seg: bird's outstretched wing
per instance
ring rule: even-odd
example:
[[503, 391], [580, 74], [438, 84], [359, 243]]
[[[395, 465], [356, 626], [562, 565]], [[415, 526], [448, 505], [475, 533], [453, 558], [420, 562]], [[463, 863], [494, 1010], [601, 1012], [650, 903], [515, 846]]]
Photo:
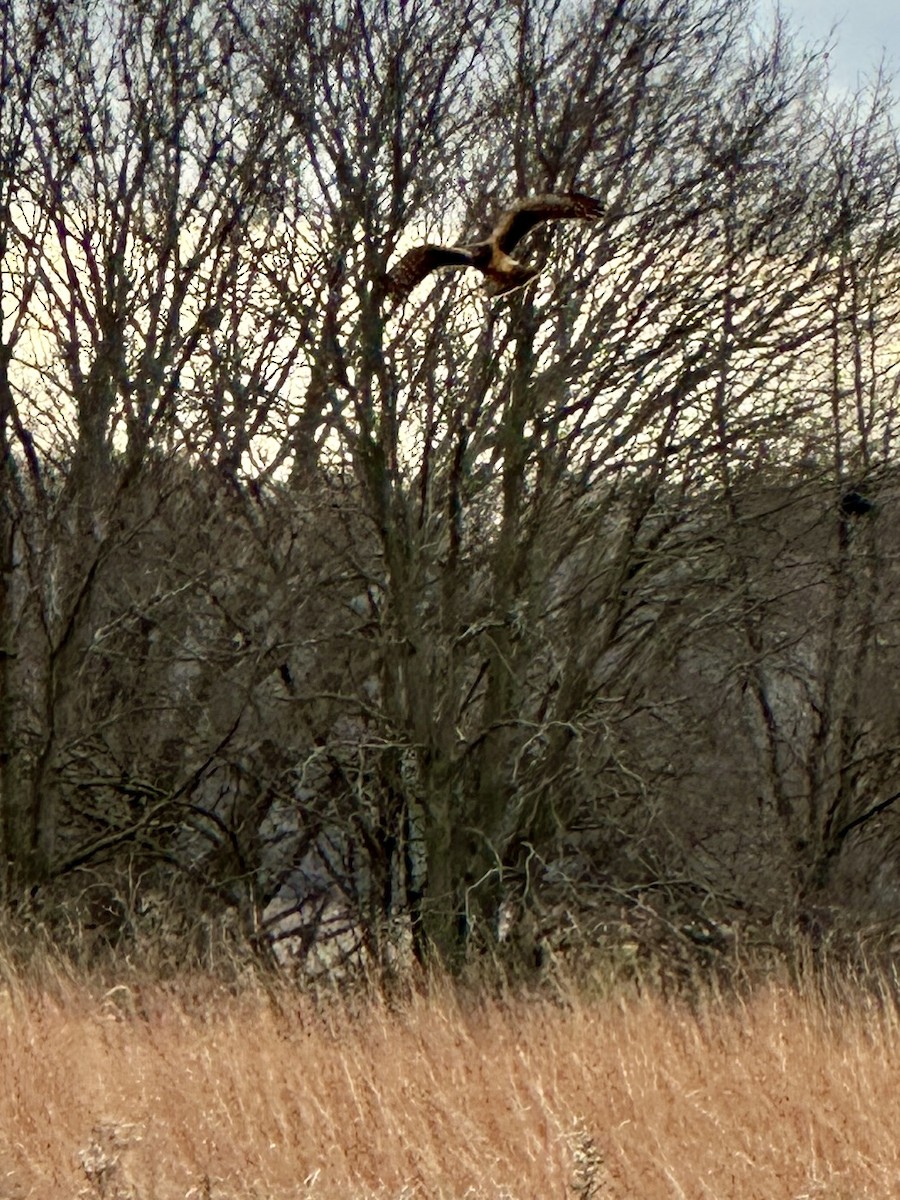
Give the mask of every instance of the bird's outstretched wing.
[[584, 194], [575, 192], [560, 194], [541, 194], [520, 200], [509, 207], [500, 217], [491, 235], [491, 239], [501, 251], [508, 254], [533, 227], [544, 221], [571, 218], [593, 221], [603, 213], [604, 207], [603, 202]]
[[465, 248], [460, 248], [426, 244], [409, 250], [388, 273], [385, 279], [387, 294], [399, 300], [407, 297], [417, 285], [433, 271], [447, 266], [464, 267], [472, 265], [472, 255]]

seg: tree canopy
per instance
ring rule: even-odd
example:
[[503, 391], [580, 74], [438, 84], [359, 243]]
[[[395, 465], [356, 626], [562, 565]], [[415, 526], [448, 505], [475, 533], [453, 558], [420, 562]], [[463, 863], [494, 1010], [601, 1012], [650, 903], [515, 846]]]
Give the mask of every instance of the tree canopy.
[[[623, 912], [651, 887], [687, 922], [750, 911], [799, 918], [884, 867], [895, 778], [890, 681], [893, 541], [880, 515], [893, 493], [898, 381], [898, 154], [885, 81], [840, 104], [828, 95], [824, 49], [802, 46], [778, 15], [764, 28], [749, 0], [284, 0], [262, 7], [237, 0], [46, 0], [3, 5], [0, 33], [0, 852], [6, 902], [177, 870], [188, 904], [229, 910], [258, 945], [308, 948], [336, 912], [351, 931], [343, 945], [386, 961], [401, 926], [416, 955], [453, 961], [518, 929], [532, 947], [584, 913]], [[538, 227], [521, 247], [539, 278], [506, 298], [484, 295], [473, 272], [433, 273], [400, 303], [384, 289], [386, 272], [417, 243], [467, 244], [487, 235], [497, 214], [522, 197], [570, 190], [603, 200], [598, 221]]]

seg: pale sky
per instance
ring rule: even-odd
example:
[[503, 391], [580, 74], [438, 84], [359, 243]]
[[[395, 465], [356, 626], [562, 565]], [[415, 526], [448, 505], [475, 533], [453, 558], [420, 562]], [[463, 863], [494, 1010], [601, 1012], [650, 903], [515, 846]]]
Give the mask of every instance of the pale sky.
[[[804, 40], [819, 41], [827, 37], [833, 26], [835, 46], [829, 57], [836, 86], [853, 90], [873, 74], [884, 54], [889, 70], [896, 75], [900, 72], [900, 3], [896, 0], [780, 0], [781, 10], [790, 20], [792, 26]], [[773, 5], [765, 0], [760, 0], [760, 11], [771, 13]], [[900, 86], [895, 85], [895, 91], [900, 91]]]

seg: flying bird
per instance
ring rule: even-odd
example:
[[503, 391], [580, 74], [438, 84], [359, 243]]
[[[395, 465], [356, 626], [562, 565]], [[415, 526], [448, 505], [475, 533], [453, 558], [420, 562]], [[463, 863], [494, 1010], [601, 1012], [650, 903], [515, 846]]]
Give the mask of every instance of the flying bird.
[[465, 268], [474, 267], [486, 277], [490, 294], [499, 296], [524, 286], [539, 274], [539, 269], [528, 266], [511, 256], [513, 249], [538, 223], [569, 218], [593, 221], [605, 211], [602, 202], [587, 195], [572, 192], [563, 194], [542, 194], [518, 200], [503, 212], [487, 239], [472, 244], [448, 246], [431, 244], [418, 246], [408, 251], [388, 273], [385, 280], [387, 295], [398, 301], [405, 299], [421, 281], [434, 271], [446, 267]]

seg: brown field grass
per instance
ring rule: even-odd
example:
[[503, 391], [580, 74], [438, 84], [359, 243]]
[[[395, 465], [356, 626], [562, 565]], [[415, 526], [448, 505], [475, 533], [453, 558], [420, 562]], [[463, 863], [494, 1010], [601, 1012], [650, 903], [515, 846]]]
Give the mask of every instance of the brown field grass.
[[70, 976], [28, 983], [8, 973], [0, 992], [0, 1199], [101, 1200], [279, 1200], [321, 1197], [534, 1198], [736, 1200], [893, 1200], [900, 1195], [900, 1019], [886, 989], [759, 987], [741, 999], [710, 995], [692, 1004], [633, 994], [606, 999], [476, 999], [440, 986], [399, 1003], [316, 1004], [285, 985], [222, 988], [209, 981], [106, 987]]

